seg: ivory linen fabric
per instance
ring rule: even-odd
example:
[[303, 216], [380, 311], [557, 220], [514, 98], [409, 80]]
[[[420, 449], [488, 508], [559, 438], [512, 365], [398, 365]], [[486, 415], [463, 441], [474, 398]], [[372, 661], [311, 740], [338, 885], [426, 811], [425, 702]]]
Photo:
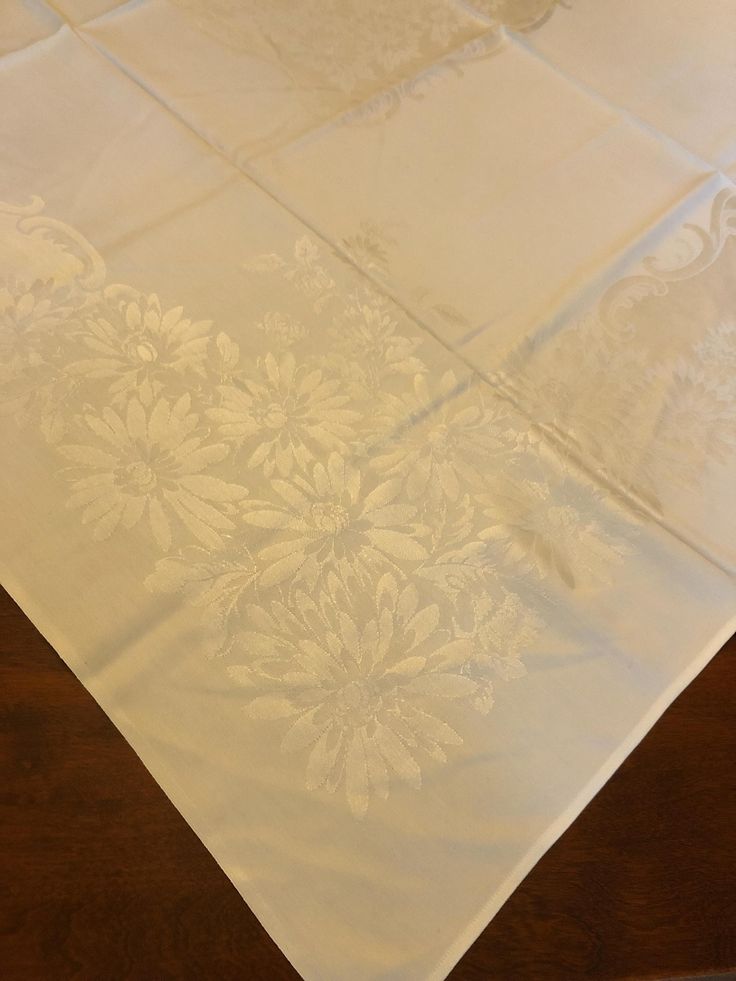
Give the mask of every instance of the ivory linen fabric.
[[0, 440], [1, 580], [115, 722], [300, 973], [310, 981], [442, 979], [520, 881], [680, 691], [736, 629], [736, 223], [733, 4], [621, 0], [403, 0], [213, 0], [8, 0], [0, 13]]

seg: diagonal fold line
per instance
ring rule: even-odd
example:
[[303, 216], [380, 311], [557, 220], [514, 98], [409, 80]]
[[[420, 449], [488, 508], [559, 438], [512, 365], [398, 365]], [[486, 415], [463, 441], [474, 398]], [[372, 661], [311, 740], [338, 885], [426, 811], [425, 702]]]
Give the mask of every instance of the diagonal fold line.
[[[705, 548], [658, 515], [626, 490], [611, 482], [592, 467], [557, 434], [540, 427], [526, 409], [509, 391], [502, 387], [487, 373], [479, 370], [467, 356], [451, 347], [426, 321], [413, 311], [369, 270], [363, 269], [339, 243], [334, 242], [317, 228], [307, 217], [282, 200], [250, 171], [230, 159], [222, 149], [212, 144], [170, 105], [109, 52], [76, 27], [70, 29], [88, 46], [97, 51], [105, 60], [128, 78], [204, 144], [266, 195], [278, 206], [293, 216], [331, 251], [357, 272], [362, 278], [367, 279], [378, 293], [391, 301], [421, 330], [433, 338], [435, 342], [464, 364], [471, 373], [483, 380], [494, 393], [508, 403], [533, 426], [537, 427], [553, 453], [572, 464], [576, 472], [583, 474], [585, 478], [614, 495], [635, 517], [644, 511], [652, 522], [721, 572], [731, 577], [731, 572]], [[717, 174], [730, 184], [730, 179], [701, 160], [701, 165], [708, 169], [704, 181]], [[693, 192], [689, 191], [680, 196], [679, 201], [683, 201]], [[595, 92], [597, 98], [609, 105], [604, 98]], [[614, 112], [622, 114], [617, 107], [611, 106]], [[692, 158], [694, 154], [682, 149]], [[670, 143], [675, 142], [659, 134]], [[638, 117], [631, 116], [635, 123]], [[554, 66], [549, 67], [557, 73]]]

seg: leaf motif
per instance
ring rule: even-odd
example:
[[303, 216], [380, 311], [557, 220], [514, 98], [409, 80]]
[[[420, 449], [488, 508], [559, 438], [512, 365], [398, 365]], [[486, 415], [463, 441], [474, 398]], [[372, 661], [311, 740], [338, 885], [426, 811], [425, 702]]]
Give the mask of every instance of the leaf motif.
[[414, 639], [413, 646], [415, 646], [428, 638], [436, 629], [439, 622], [439, 608], [434, 604], [419, 611], [410, 621], [407, 625], [407, 631], [414, 634]]
[[239, 345], [235, 342], [225, 332], [219, 332], [215, 340], [215, 343], [221, 359], [223, 367], [227, 370], [231, 370], [236, 367], [239, 360], [240, 354]]
[[459, 667], [468, 661], [472, 654], [472, 646], [469, 640], [463, 639], [456, 639], [442, 646], [433, 652], [432, 659], [433, 666], [440, 666], [444, 668], [450, 668]]
[[269, 588], [280, 584], [295, 575], [304, 563], [304, 556], [302, 552], [296, 552], [275, 562], [261, 574], [259, 581], [262, 588]]

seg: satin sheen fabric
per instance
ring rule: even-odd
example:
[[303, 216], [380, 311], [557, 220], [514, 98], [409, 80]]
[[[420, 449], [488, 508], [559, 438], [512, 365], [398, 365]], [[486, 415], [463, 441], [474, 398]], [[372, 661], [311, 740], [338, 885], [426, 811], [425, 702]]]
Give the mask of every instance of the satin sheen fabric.
[[736, 186], [733, 42], [736, 10], [730, 0], [569, 0], [379, 0], [129, 0], [8, 0], [0, 13], [0, 444], [1, 581], [113, 720], [299, 972], [309, 981], [443, 979], [514, 888], [736, 627]]

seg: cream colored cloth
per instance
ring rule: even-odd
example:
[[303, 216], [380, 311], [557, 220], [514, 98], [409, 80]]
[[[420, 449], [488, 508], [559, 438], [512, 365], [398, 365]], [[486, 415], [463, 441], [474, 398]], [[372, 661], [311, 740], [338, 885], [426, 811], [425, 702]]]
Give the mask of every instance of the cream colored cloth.
[[0, 522], [3, 583], [109, 714], [300, 973], [310, 981], [441, 980], [541, 855], [566, 828], [673, 699], [736, 629], [736, 187], [733, 44], [736, 8], [729, 0], [571, 0], [565, 7], [545, 0], [302, 0], [55, 0], [9, 0], [0, 10], [0, 272]]

